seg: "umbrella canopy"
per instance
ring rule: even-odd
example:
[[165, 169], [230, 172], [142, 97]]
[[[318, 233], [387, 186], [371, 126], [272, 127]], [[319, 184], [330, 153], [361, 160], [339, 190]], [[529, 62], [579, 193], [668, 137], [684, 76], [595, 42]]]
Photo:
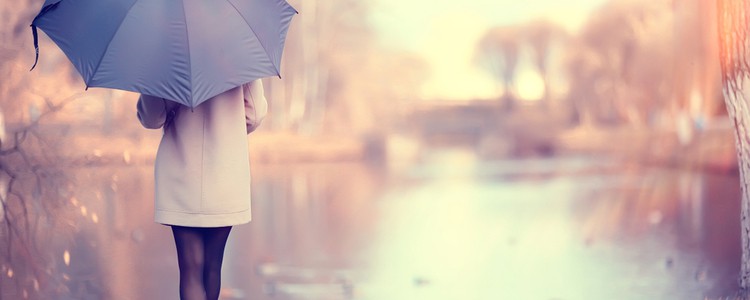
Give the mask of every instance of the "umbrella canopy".
[[296, 10], [283, 0], [46, 0], [32, 24], [38, 60], [37, 27], [43, 30], [64, 52], [84, 79], [87, 87], [105, 87], [131, 91], [172, 100], [191, 107], [225, 91], [262, 77], [280, 76], [280, 62], [289, 24]]

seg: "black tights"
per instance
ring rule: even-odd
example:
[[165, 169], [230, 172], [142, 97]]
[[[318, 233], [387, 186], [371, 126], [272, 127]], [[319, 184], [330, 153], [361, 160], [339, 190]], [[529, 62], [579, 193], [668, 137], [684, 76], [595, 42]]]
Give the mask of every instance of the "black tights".
[[171, 226], [175, 240], [180, 274], [180, 299], [185, 300], [203, 299], [214, 300], [218, 299], [221, 285], [221, 268], [225, 246], [231, 227], [205, 228]]

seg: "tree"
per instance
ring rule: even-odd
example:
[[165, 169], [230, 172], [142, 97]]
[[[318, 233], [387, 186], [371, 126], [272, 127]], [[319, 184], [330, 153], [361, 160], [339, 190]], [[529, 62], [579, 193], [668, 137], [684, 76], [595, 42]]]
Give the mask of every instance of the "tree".
[[[28, 23], [39, 8], [39, 1], [22, 1], [1, 2], [0, 10], [0, 54], [0, 142], [0, 277], [0, 299], [42, 299], [83, 297], [70, 290], [70, 285], [81, 281], [74, 276], [68, 276], [58, 267], [63, 259], [62, 250], [70, 241], [74, 233], [71, 199], [74, 188], [69, 179], [66, 169], [69, 165], [57, 146], [64, 136], [59, 129], [45, 123], [57, 112], [81, 95], [72, 91], [70, 82], [79, 77], [63, 57], [53, 57], [52, 52], [45, 52], [43, 57], [45, 64], [38, 67], [33, 74], [28, 71], [33, 61], [33, 49], [30, 45], [31, 36]], [[53, 46], [44, 39], [42, 45]]]
[[579, 121], [592, 123], [620, 125], [624, 123], [638, 125], [651, 125], [654, 116], [663, 112], [666, 102], [671, 96], [672, 77], [669, 72], [674, 61], [673, 55], [670, 51], [672, 40], [672, 26], [671, 9], [662, 2], [646, 1], [612, 1], [603, 6], [593, 14], [569, 46], [565, 64], [570, 78], [569, 97]]
[[746, 291], [750, 288], [750, 130], [750, 99], [746, 85], [750, 77], [750, 21], [747, 16], [750, 12], [750, 0], [717, 0], [718, 9], [719, 53], [721, 63], [722, 79], [725, 103], [730, 116], [733, 121], [740, 175], [742, 196], [741, 209], [741, 237], [742, 257], [740, 279], [740, 287]]
[[510, 101], [514, 96], [514, 88], [516, 72], [516, 68], [519, 60], [519, 54], [522, 41], [521, 36], [522, 32], [515, 26], [491, 27], [480, 39], [477, 51], [476, 61], [480, 67], [484, 69], [494, 76], [502, 85], [503, 91], [502, 99], [507, 100], [506, 105], [513, 105]]
[[[378, 127], [384, 118], [388, 118], [398, 106], [394, 101], [405, 98], [400, 85], [413, 82], [410, 91], [417, 90], [418, 81], [413, 80], [411, 74], [422, 72], [419, 60], [408, 54], [385, 49], [379, 45], [368, 21], [368, 16], [372, 2], [357, 0], [310, 0], [306, 1], [290, 1], [300, 12], [291, 23], [282, 65], [283, 80], [272, 79], [268, 81], [270, 109], [269, 127], [274, 130], [286, 130], [304, 134], [316, 134], [334, 131], [346, 134], [361, 133]], [[392, 68], [386, 70], [381, 67], [386, 64]], [[403, 60], [405, 64], [392, 64]]]
[[560, 27], [545, 19], [531, 21], [531, 22], [523, 26], [524, 36], [533, 51], [533, 60], [544, 82], [544, 92], [542, 100], [545, 105], [549, 105], [550, 98], [549, 67], [550, 56], [553, 44], [557, 41], [561, 40], [566, 37], [567, 33]]

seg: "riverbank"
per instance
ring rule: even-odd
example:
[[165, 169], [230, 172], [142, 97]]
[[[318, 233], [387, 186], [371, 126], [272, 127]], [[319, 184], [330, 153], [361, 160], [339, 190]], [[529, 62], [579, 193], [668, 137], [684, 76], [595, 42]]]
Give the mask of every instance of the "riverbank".
[[[586, 155], [611, 157], [619, 160], [647, 165], [659, 165], [676, 168], [697, 169], [723, 173], [737, 173], [737, 160], [732, 128], [727, 126], [714, 126], [693, 134], [689, 141], [681, 141], [675, 131], [654, 131], [647, 128], [618, 127], [612, 128], [580, 127], [558, 131], [554, 134], [537, 137], [523, 137], [550, 151], [544, 155]], [[375, 158], [388, 160], [408, 158], [413, 159], [428, 146], [421, 144], [417, 139], [401, 136], [382, 136], [378, 138], [355, 136], [325, 135], [302, 135], [289, 132], [267, 132], [261, 131], [248, 136], [252, 163], [291, 163], [361, 161]], [[116, 134], [106, 136], [90, 134], [69, 135], [60, 139], [60, 152], [66, 160], [78, 165], [128, 164], [153, 164], [161, 133], [157, 131]], [[508, 142], [504, 136], [493, 139], [504, 146], [481, 145], [486, 148], [530, 147], [527, 142]], [[503, 150], [504, 154], [492, 156], [492, 159], [512, 159], [513, 151]]]
[[[248, 137], [250, 149], [249, 157], [253, 163], [284, 163], [319, 162], [361, 161], [366, 159], [368, 143], [357, 137], [326, 135], [301, 135], [288, 132], [256, 132]], [[67, 160], [77, 165], [142, 164], [152, 164], [154, 160], [161, 136], [161, 132], [154, 131], [143, 134], [83, 135], [71, 135], [61, 139], [60, 154]]]
[[555, 148], [557, 154], [579, 154], [604, 155], [626, 161], [648, 165], [659, 165], [677, 168], [696, 169], [724, 173], [736, 173], [738, 168], [733, 129], [728, 126], [714, 126], [692, 134], [688, 140], [681, 141], [676, 131], [653, 131], [646, 128], [638, 128], [624, 127], [603, 129], [591, 127], [580, 127], [564, 131], [556, 137]]

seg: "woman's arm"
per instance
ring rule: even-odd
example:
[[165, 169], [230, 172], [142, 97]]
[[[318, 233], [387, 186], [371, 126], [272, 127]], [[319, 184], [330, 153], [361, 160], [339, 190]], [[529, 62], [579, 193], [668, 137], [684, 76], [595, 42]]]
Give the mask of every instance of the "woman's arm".
[[243, 85], [243, 93], [245, 110], [246, 124], [246, 128], [248, 134], [256, 130], [266, 116], [268, 109], [267, 101], [264, 95], [264, 91], [262, 81], [259, 79]]
[[137, 104], [137, 115], [139, 120], [144, 127], [150, 129], [157, 129], [163, 127], [166, 121], [168, 113], [174, 109], [178, 104], [172, 101], [168, 101], [162, 98], [146, 95], [141, 95]]

